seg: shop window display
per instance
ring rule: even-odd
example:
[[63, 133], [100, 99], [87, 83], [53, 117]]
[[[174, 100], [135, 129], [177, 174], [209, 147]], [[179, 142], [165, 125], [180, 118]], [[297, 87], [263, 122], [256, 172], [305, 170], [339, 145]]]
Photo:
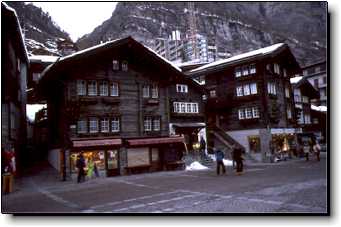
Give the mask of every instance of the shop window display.
[[116, 150], [108, 150], [107, 153], [107, 158], [108, 170], [117, 169], [118, 167], [118, 151]]
[[[91, 160], [95, 163], [96, 163], [98, 170], [104, 170], [105, 168], [105, 160], [104, 151], [83, 151], [82, 153], [84, 157], [86, 163], [86, 167], [84, 168], [87, 168], [87, 163]], [[81, 152], [75, 152], [70, 155], [70, 166], [71, 172], [77, 172], [76, 165], [77, 158], [80, 153]]]
[[250, 151], [253, 153], [259, 153], [261, 151], [260, 142], [260, 137], [258, 136], [249, 136], [248, 138]]

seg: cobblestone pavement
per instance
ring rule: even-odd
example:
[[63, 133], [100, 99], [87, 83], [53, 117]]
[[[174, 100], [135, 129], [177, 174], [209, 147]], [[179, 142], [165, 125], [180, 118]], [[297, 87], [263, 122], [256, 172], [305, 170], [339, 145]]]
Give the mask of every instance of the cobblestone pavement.
[[212, 213], [260, 213], [327, 213], [327, 203], [326, 158], [322, 158], [321, 162], [298, 160], [279, 163], [250, 165], [246, 166], [243, 176], [237, 176], [229, 166], [226, 175], [217, 176], [214, 169], [198, 171], [182, 171], [162, 172], [107, 178], [98, 178], [79, 184], [72, 181], [62, 182], [58, 180], [58, 175], [49, 168], [36, 175], [26, 177], [17, 182], [17, 190], [10, 194], [2, 196], [2, 212], [9, 213], [23, 212], [52, 213], [58, 212], [94, 213], [195, 213], [199, 212]]

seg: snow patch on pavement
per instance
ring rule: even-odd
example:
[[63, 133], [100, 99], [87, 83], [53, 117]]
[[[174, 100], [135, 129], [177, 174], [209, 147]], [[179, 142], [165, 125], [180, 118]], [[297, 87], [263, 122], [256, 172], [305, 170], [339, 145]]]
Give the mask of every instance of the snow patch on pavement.
[[195, 170], [201, 170], [208, 169], [208, 167], [204, 166], [198, 162], [196, 161], [192, 163], [188, 166], [186, 166], [186, 170], [190, 171]]

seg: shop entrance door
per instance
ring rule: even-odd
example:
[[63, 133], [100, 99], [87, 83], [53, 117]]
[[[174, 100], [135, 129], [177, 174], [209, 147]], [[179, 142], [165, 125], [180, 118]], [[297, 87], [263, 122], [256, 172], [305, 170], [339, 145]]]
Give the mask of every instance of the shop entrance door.
[[107, 166], [106, 171], [107, 169], [107, 176], [116, 176], [120, 174], [119, 169], [119, 154], [118, 150], [107, 150], [106, 153], [107, 159], [106, 157], [107, 163], [106, 161]]

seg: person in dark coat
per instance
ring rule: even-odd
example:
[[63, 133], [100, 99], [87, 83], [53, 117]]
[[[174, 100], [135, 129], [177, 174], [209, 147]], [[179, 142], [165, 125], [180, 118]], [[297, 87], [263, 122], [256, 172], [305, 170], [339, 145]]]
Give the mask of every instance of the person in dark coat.
[[79, 155], [77, 159], [76, 166], [78, 170], [78, 174], [77, 181], [79, 183], [83, 181], [85, 181], [85, 170], [84, 172], [85, 164], [85, 160], [82, 153], [80, 154]]
[[200, 155], [202, 160], [204, 159], [206, 154], [205, 151], [206, 147], [206, 143], [203, 137], [204, 136], [201, 136], [200, 141]]
[[234, 156], [233, 158], [236, 162], [236, 172], [238, 175], [242, 174], [243, 170], [243, 164], [242, 149], [238, 147], [235, 147], [233, 152]]
[[226, 172], [226, 171], [223, 161], [224, 157], [224, 153], [219, 149], [215, 149], [214, 147], [215, 152], [217, 167], [217, 175], [221, 174], [220, 173], [220, 165], [222, 168], [223, 174], [227, 173]]

